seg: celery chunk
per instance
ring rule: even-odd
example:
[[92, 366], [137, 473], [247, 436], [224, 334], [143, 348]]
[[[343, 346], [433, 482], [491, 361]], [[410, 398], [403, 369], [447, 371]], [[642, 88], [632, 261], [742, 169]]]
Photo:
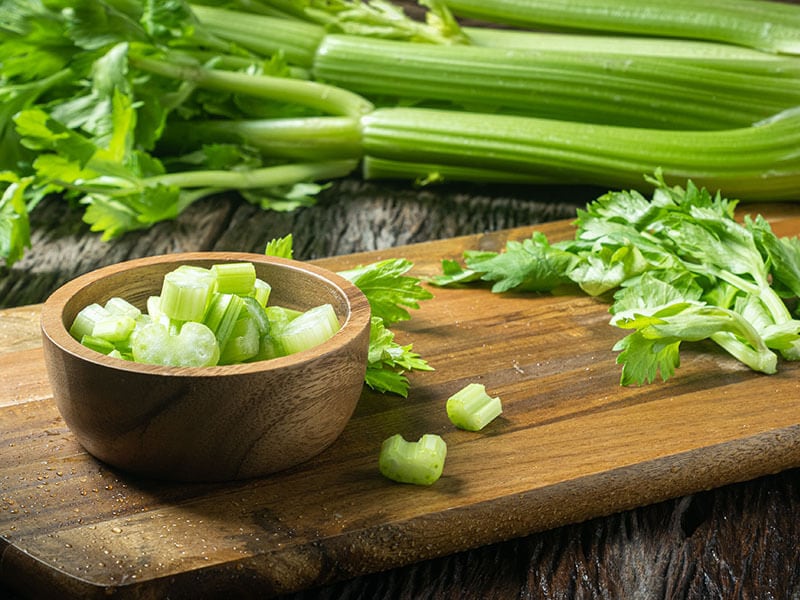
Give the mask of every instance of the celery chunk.
[[257, 278], [255, 281], [252, 295], [262, 307], [266, 307], [268, 301], [272, 290], [270, 284], [261, 279]]
[[79, 311], [70, 327], [69, 332], [75, 339], [80, 340], [85, 336], [91, 336], [95, 325], [100, 320], [108, 317], [109, 313], [104, 307], [97, 303], [93, 303], [86, 306]]
[[382, 444], [379, 460], [379, 470], [386, 477], [394, 481], [419, 485], [431, 485], [439, 479], [442, 473], [447, 451], [446, 443], [440, 436], [433, 434], [425, 434], [416, 442], [406, 441], [399, 433], [386, 439]]
[[136, 322], [134, 318], [124, 315], [112, 315], [99, 319], [94, 325], [90, 336], [100, 338], [113, 342], [121, 342], [127, 339], [134, 329]]
[[182, 265], [165, 275], [163, 282], [159, 307], [162, 312], [171, 319], [181, 321], [202, 321], [205, 312], [212, 293], [215, 291], [216, 281], [214, 276], [210, 270], [189, 265]]
[[223, 348], [231, 336], [235, 325], [241, 313], [243, 306], [243, 299], [238, 295], [226, 293], [214, 293], [205, 316], [202, 322], [211, 329], [215, 334], [221, 348]]
[[243, 315], [235, 322], [231, 335], [222, 349], [219, 359], [219, 364], [234, 364], [244, 362], [252, 358], [257, 355], [260, 349], [260, 339], [258, 327], [254, 320], [250, 318], [246, 311], [243, 311]]
[[458, 428], [470, 431], [479, 431], [503, 412], [500, 397], [492, 397], [486, 393], [485, 386], [481, 384], [471, 383], [457, 392], [446, 401], [446, 411], [449, 419]]
[[110, 313], [114, 315], [126, 316], [135, 319], [141, 315], [141, 310], [123, 298], [117, 297], [111, 297], [106, 303], [104, 307]]
[[253, 293], [256, 279], [256, 273], [254, 264], [249, 262], [232, 262], [212, 265], [210, 269], [216, 280], [217, 291], [221, 293], [228, 293], [242, 295], [248, 295]]
[[206, 326], [201, 323], [189, 322], [183, 325], [177, 335], [171, 335], [168, 327], [160, 323], [155, 322], [136, 329], [132, 335], [131, 342], [131, 349], [134, 360], [138, 362], [153, 364], [175, 366], [211, 366], [217, 364], [219, 357], [219, 347], [214, 333]]
[[299, 352], [321, 344], [332, 337], [341, 327], [331, 304], [324, 304], [308, 310], [298, 316], [285, 325], [275, 337], [283, 347], [288, 354]]

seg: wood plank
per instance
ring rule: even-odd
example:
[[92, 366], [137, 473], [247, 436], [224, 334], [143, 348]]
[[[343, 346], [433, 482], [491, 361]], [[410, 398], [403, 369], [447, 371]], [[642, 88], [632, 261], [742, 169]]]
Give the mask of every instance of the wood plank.
[[[498, 297], [479, 289], [434, 289], [435, 299], [425, 302], [410, 322], [397, 327], [399, 341], [412, 344], [437, 370], [412, 375], [412, 392], [407, 400], [364, 392], [355, 417], [330, 451], [306, 464], [273, 477], [233, 484], [187, 485], [142, 480], [106, 467], [83, 452], [63, 423], [47, 391], [41, 355], [37, 348], [12, 349], [0, 354], [4, 390], [0, 396], [0, 537], [0, 580], [31, 593], [60, 591], [65, 597], [101, 597], [114, 590], [119, 597], [189, 597], [198, 586], [221, 593], [246, 587], [249, 593], [278, 594], [415, 562], [774, 472], [800, 465], [800, 366], [785, 363], [773, 377], [753, 373], [709, 345], [687, 351], [677, 376], [665, 384], [621, 389], [611, 347], [619, 333], [608, 324], [607, 306], [588, 297], [511, 295]], [[381, 439], [398, 432], [410, 437], [439, 432], [450, 446], [445, 474], [435, 486], [424, 488], [392, 484], [378, 475], [375, 463]], [[465, 248], [499, 249], [507, 238], [527, 237], [532, 228], [516, 229], [318, 261], [336, 269], [394, 256], [411, 258], [418, 276], [435, 274], [441, 258], [457, 258]], [[442, 408], [446, 397], [468, 381], [480, 381], [504, 400], [505, 414], [478, 435], [452, 429]], [[556, 239], [571, 233], [568, 222], [536, 227]], [[785, 231], [800, 231], [800, 219], [779, 218]], [[28, 319], [21, 333], [32, 337], [35, 320]]]

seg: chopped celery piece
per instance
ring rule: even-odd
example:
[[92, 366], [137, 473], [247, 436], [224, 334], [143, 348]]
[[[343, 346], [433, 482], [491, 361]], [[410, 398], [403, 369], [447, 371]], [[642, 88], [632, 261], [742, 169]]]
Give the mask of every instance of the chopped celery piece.
[[287, 353], [291, 354], [311, 348], [324, 342], [333, 336], [340, 328], [339, 321], [331, 304], [324, 304], [310, 309], [296, 317], [284, 326], [275, 337], [277, 338]]
[[201, 323], [188, 322], [183, 325], [177, 335], [171, 335], [168, 327], [157, 321], [136, 329], [132, 335], [131, 344], [132, 354], [135, 361], [144, 363], [174, 366], [211, 366], [217, 364], [219, 357], [219, 347], [214, 333], [206, 326]]
[[449, 398], [446, 403], [446, 411], [449, 419], [458, 428], [470, 431], [479, 431], [502, 413], [502, 405], [499, 397], [492, 397], [487, 394], [483, 384], [471, 383], [466, 386]]
[[121, 315], [112, 315], [99, 319], [94, 325], [91, 336], [104, 339], [113, 342], [120, 342], [126, 340], [132, 332], [136, 323], [135, 319], [129, 316]]
[[215, 276], [217, 285], [217, 291], [223, 293], [228, 293], [242, 295], [253, 293], [256, 277], [256, 273], [254, 264], [249, 262], [234, 262], [230, 263], [222, 263], [213, 265], [210, 269], [211, 273]]
[[244, 362], [252, 358], [257, 355], [260, 349], [260, 339], [258, 327], [254, 320], [250, 318], [246, 311], [242, 311], [245, 313], [235, 322], [231, 335], [222, 349], [219, 359], [219, 364], [232, 364]]
[[238, 295], [226, 293], [215, 293], [212, 297], [208, 309], [202, 322], [213, 331], [221, 348], [224, 347], [233, 332], [235, 324], [241, 313], [243, 305], [243, 299]]
[[261, 279], [257, 278], [255, 281], [252, 295], [262, 307], [266, 307], [272, 289], [269, 283]]
[[141, 315], [141, 310], [123, 298], [117, 297], [112, 297], [105, 303], [105, 309], [112, 314], [126, 316], [136, 319]]
[[160, 308], [160, 296], [149, 296], [146, 302], [146, 310], [149, 317], [154, 321], [161, 321], [163, 317], [165, 319], [169, 319], [163, 313]]
[[85, 336], [91, 336], [95, 325], [98, 321], [109, 316], [108, 312], [104, 307], [97, 303], [92, 303], [81, 309], [73, 321], [70, 327], [69, 332], [75, 339], [80, 340]]
[[165, 275], [161, 292], [160, 310], [171, 319], [181, 321], [202, 321], [208, 303], [215, 288], [215, 278], [209, 269], [188, 265], [182, 265]]
[[266, 312], [263, 307], [254, 297], [245, 296], [241, 298], [243, 303], [243, 310], [247, 312], [248, 316], [254, 321], [258, 328], [259, 335], [262, 336], [269, 333], [271, 328], [270, 322]]
[[384, 476], [394, 481], [420, 485], [431, 485], [439, 479], [442, 473], [446, 456], [447, 448], [446, 444], [440, 436], [433, 434], [425, 434], [416, 442], [406, 441], [399, 433], [386, 439], [382, 444], [379, 460], [379, 469]]
[[115, 348], [112, 342], [108, 340], [90, 335], [83, 335], [80, 340], [80, 343], [88, 348], [103, 354], [108, 354], [114, 350]]
[[267, 306], [265, 310], [273, 331], [277, 331], [281, 330], [290, 322], [302, 314], [302, 311], [300, 311], [280, 306]]

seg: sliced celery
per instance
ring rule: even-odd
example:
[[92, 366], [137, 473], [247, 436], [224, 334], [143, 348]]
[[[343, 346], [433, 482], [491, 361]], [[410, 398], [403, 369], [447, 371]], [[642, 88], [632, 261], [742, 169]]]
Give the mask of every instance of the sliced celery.
[[245, 296], [241, 298], [243, 304], [242, 308], [255, 323], [261, 336], [270, 333], [271, 325], [265, 309], [254, 297], [249, 296]]
[[91, 336], [95, 325], [98, 321], [109, 316], [109, 312], [101, 305], [97, 303], [93, 303], [86, 306], [79, 311], [70, 327], [69, 332], [75, 339], [80, 340], [85, 336]]
[[126, 340], [132, 332], [136, 323], [135, 319], [129, 316], [121, 315], [111, 315], [107, 317], [99, 319], [94, 325], [91, 336], [104, 339], [113, 342], [120, 342]]
[[108, 300], [104, 306], [106, 310], [115, 315], [122, 315], [130, 317], [134, 319], [138, 318], [141, 314], [140, 309], [121, 297], [113, 297]]
[[115, 349], [113, 343], [105, 339], [88, 335], [83, 335], [80, 340], [81, 344], [91, 349], [103, 354], [108, 354]]
[[288, 354], [302, 351], [318, 345], [324, 342], [334, 335], [340, 328], [339, 321], [331, 304], [324, 304], [307, 310], [292, 320], [275, 336]]
[[231, 335], [222, 349], [219, 359], [219, 364], [232, 364], [244, 362], [252, 358], [257, 355], [260, 349], [260, 339], [258, 326], [254, 320], [247, 315], [245, 310], [245, 314], [238, 319], [235, 323]]
[[182, 321], [202, 321], [207, 305], [215, 288], [215, 277], [210, 270], [189, 265], [182, 265], [165, 275], [161, 292], [160, 310], [171, 319]]
[[240, 295], [253, 293], [256, 277], [255, 266], [249, 262], [237, 262], [233, 263], [224, 263], [212, 265], [210, 270], [216, 279], [217, 286], [216, 290], [221, 293], [239, 294]]
[[269, 283], [257, 277], [254, 284], [253, 296], [263, 308], [265, 307], [269, 299], [272, 288]]
[[447, 445], [440, 436], [433, 434], [425, 434], [416, 442], [406, 441], [399, 433], [385, 440], [382, 444], [379, 460], [379, 469], [384, 476], [394, 481], [420, 485], [431, 485], [439, 479], [442, 473], [447, 451]]
[[499, 397], [492, 397], [486, 393], [485, 386], [477, 383], [470, 383], [450, 397], [446, 403], [446, 411], [449, 419], [458, 428], [470, 431], [478, 431], [482, 429], [489, 423], [502, 413], [502, 405]]
[[219, 347], [214, 333], [207, 327], [201, 323], [193, 322], [187, 322], [181, 328], [177, 335], [171, 335], [168, 328], [160, 323], [152, 323], [136, 329], [132, 335], [131, 344], [132, 354], [135, 361], [144, 363], [174, 366], [211, 366], [217, 364], [219, 357]]
[[244, 303], [242, 298], [236, 294], [222, 293], [215, 293], [212, 298], [205, 316], [202, 322], [213, 331], [221, 347], [223, 348], [233, 333], [236, 322], [239, 318]]

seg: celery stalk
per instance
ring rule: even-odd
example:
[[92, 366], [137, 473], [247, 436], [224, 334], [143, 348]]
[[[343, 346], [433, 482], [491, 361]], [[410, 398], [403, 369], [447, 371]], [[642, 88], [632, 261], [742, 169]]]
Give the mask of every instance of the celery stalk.
[[756, 0], [732, 0], [698, 3], [693, 0], [674, 0], [668, 3], [657, 0], [617, 0], [612, 3], [602, 0], [492, 0], [445, 0], [445, 4], [458, 16], [474, 18], [490, 22], [534, 28], [548, 27], [559, 30], [580, 30], [695, 39], [717, 41], [774, 52], [800, 55], [800, 12], [797, 7], [779, 2]]
[[213, 265], [210, 269], [216, 280], [216, 291], [220, 293], [244, 295], [253, 293], [256, 277], [255, 266], [250, 262], [235, 262], [231, 263], [222, 263]]
[[170, 319], [180, 321], [202, 321], [209, 302], [214, 291], [215, 279], [212, 273], [206, 269], [186, 265], [182, 265], [164, 276], [161, 290], [159, 308]]
[[643, 188], [643, 175], [661, 168], [667, 181], [678, 183], [690, 178], [698, 185], [712, 190], [723, 189], [729, 196], [757, 200], [777, 200], [794, 198], [800, 186], [800, 155], [796, 152], [800, 132], [800, 110], [790, 110], [754, 126], [718, 131], [672, 131], [600, 125], [511, 116], [411, 108], [378, 109], [363, 119], [365, 155], [400, 162], [410, 159], [416, 162], [566, 179], [576, 184]]
[[474, 46], [432, 46], [343, 35], [327, 35], [322, 42], [312, 70], [314, 77], [372, 98], [389, 98], [426, 103], [437, 102], [481, 112], [500, 112], [557, 119], [672, 129], [719, 129], [747, 125], [800, 103], [800, 66], [793, 59], [772, 62], [736, 60], [723, 62], [678, 60], [654, 56], [636, 56], [567, 50], [522, 50]]

